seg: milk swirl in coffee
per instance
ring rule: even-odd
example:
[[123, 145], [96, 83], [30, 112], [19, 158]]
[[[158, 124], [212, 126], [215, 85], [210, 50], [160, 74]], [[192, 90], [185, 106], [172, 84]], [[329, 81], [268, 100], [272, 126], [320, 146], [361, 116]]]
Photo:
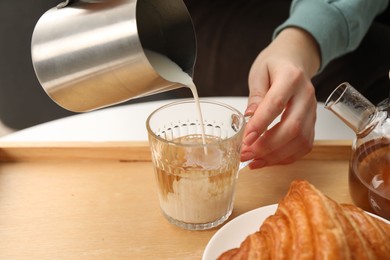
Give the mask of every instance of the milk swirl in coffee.
[[[208, 154], [206, 155], [201, 147], [194, 148], [189, 151], [183, 149], [179, 146], [172, 147], [164, 146], [167, 150], [163, 151], [166, 161], [161, 161], [156, 169], [157, 180], [158, 179], [160, 203], [162, 210], [170, 217], [176, 220], [188, 223], [205, 223], [212, 222], [220, 218], [230, 211], [233, 204], [231, 193], [233, 193], [235, 178], [238, 168], [238, 158], [227, 160], [226, 151], [222, 144], [208, 147]], [[190, 135], [175, 139], [175, 143], [188, 144], [194, 144], [202, 142], [200, 135]], [[211, 143], [218, 142], [219, 137], [206, 135], [206, 142]]]

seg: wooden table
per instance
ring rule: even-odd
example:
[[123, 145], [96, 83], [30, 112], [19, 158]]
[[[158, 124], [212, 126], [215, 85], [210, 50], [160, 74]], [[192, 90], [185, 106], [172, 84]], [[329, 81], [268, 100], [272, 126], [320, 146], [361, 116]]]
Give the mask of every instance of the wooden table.
[[[209, 240], [220, 227], [206, 231], [190, 231], [181, 229], [168, 223], [161, 214], [158, 203], [154, 174], [147, 143], [119, 142], [79, 143], [0, 143], [0, 259], [200, 259]], [[274, 167], [251, 171], [247, 169], [242, 170], [238, 180], [234, 211], [229, 220], [250, 210], [263, 206], [276, 203], [286, 192], [291, 181], [298, 178], [306, 179], [327, 195], [340, 202], [351, 202], [348, 191], [347, 174], [351, 142], [347, 141], [317, 141], [312, 152], [303, 159], [291, 165]]]

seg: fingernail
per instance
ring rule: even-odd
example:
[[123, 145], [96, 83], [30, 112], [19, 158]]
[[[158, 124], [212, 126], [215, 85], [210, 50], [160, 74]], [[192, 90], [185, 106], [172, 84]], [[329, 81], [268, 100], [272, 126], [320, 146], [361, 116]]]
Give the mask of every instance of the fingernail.
[[259, 135], [256, 131], [249, 133], [244, 139], [243, 141], [245, 145], [249, 146], [251, 145], [258, 139]]
[[266, 166], [266, 161], [261, 159], [257, 159], [255, 160], [248, 165], [249, 168], [252, 169], [257, 169], [262, 168]]
[[247, 116], [253, 116], [253, 115], [255, 112], [258, 106], [256, 103], [251, 103], [246, 109], [244, 115]]
[[241, 153], [240, 160], [241, 161], [243, 162], [248, 161], [253, 159], [255, 155], [254, 154], [253, 152], [249, 151], [247, 152], [245, 152]]

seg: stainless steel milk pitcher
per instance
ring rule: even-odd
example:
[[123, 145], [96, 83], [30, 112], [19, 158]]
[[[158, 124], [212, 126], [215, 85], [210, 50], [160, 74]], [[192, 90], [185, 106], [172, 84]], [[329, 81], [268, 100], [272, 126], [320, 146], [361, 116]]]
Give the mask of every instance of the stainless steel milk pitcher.
[[152, 61], [148, 60], [144, 50], [151, 50], [168, 57], [191, 76], [196, 56], [196, 40], [193, 25], [185, 4], [180, 0], [86, 0], [72, 1], [68, 0], [44, 13], [36, 24], [32, 37], [31, 49], [33, 65], [38, 79], [46, 92], [57, 104], [69, 110], [77, 112], [84, 112], [123, 102], [127, 100], [157, 93], [181, 87], [183, 85], [164, 79], [155, 69]]

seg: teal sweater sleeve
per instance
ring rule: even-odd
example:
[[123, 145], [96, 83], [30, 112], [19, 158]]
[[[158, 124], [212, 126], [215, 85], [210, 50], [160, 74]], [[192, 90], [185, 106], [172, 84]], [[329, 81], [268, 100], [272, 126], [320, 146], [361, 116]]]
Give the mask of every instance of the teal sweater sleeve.
[[384, 11], [390, 0], [294, 0], [291, 5], [289, 18], [274, 31], [274, 38], [282, 30], [287, 27], [298, 27], [303, 29], [310, 33], [315, 39], [320, 47], [321, 57], [321, 70], [332, 60], [357, 48], [367, 31], [375, 17], [383, 11]]

